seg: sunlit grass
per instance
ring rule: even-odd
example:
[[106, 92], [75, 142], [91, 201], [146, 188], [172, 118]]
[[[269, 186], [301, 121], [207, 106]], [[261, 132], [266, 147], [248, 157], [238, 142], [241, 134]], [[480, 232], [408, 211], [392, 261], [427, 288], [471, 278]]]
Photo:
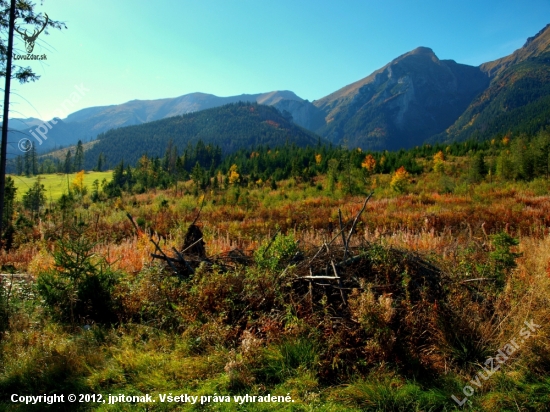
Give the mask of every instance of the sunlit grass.
[[[39, 176], [41, 182], [46, 190], [45, 196], [47, 200], [57, 201], [64, 193], [68, 193], [68, 189], [71, 185], [77, 173], [67, 175], [65, 174], [44, 174]], [[9, 175], [14, 181], [16, 189], [17, 187], [16, 198], [20, 201], [24, 194], [33, 186], [37, 179], [35, 176], [32, 177]], [[101, 184], [104, 179], [108, 182], [112, 179], [112, 171], [105, 171], [103, 172], [86, 172], [84, 176], [84, 184], [88, 189], [89, 193], [92, 189], [92, 184], [96, 179]]]

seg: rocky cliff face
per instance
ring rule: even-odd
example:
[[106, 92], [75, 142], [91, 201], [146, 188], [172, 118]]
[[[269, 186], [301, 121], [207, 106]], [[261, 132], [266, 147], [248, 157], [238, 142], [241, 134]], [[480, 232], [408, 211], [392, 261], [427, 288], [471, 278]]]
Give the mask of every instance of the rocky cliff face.
[[476, 95], [487, 87], [489, 79], [479, 68], [458, 64], [451, 60], [439, 60], [430, 48], [421, 47], [399, 57], [365, 78], [313, 103], [325, 114], [326, 125], [316, 131], [336, 143], [341, 143], [342, 139], [346, 139], [348, 144], [366, 149], [394, 149], [421, 144], [425, 139], [444, 130], [454, 122]]
[[309, 130], [316, 130], [320, 128], [325, 124], [324, 115], [318, 108], [308, 101], [302, 101], [283, 99], [272, 106], [276, 107], [280, 111], [284, 113], [285, 111], [291, 114], [293, 122]]

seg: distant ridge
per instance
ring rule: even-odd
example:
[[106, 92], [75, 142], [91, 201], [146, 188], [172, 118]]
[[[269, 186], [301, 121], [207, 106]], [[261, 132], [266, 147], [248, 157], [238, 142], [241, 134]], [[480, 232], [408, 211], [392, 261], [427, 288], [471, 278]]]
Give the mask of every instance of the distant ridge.
[[550, 24], [548, 24], [533, 37], [529, 37], [523, 47], [515, 51], [511, 54], [505, 57], [480, 65], [481, 70], [487, 73], [492, 78], [497, 76], [510, 66], [520, 63], [530, 58], [536, 57], [546, 52], [550, 51]]
[[205, 144], [217, 145], [226, 154], [245, 148], [252, 148], [260, 145], [274, 147], [286, 144], [300, 146], [315, 145], [325, 140], [309, 131], [294, 124], [289, 116], [284, 115], [272, 106], [240, 102], [137, 125], [111, 130], [98, 136], [98, 141], [86, 153], [87, 167], [93, 168], [101, 152], [106, 156], [108, 166], [113, 167], [123, 160], [127, 164], [135, 164], [144, 153], [150, 157], [163, 156], [170, 141], [177, 147], [181, 156], [188, 144], [195, 144], [200, 140]]
[[[73, 113], [58, 122], [48, 133], [48, 139], [36, 148], [41, 152], [51, 150], [57, 147], [73, 145], [79, 140], [87, 141], [94, 138], [99, 134], [112, 129], [145, 123], [166, 118], [203, 110], [241, 101], [270, 105], [281, 111], [287, 111], [292, 116], [292, 120], [298, 125], [312, 130], [317, 128], [324, 123], [323, 117], [316, 107], [309, 102], [300, 98], [291, 91], [284, 90], [255, 94], [244, 94], [236, 96], [222, 97], [204, 93], [193, 93], [177, 97], [153, 100], [134, 100], [118, 105], [103, 106], [86, 108]], [[36, 125], [42, 122], [38, 119], [10, 119], [10, 129], [24, 131], [29, 139], [34, 140], [29, 133], [27, 125]], [[14, 133], [10, 141], [18, 141], [22, 136]]]

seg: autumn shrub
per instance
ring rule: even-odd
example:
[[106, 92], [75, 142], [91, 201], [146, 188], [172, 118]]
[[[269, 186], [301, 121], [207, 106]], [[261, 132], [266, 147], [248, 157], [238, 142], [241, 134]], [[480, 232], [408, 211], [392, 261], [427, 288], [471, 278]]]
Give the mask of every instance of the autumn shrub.
[[352, 293], [349, 299], [349, 305], [351, 314], [362, 328], [366, 335], [367, 339], [367, 351], [371, 358], [383, 358], [385, 354], [390, 353], [396, 340], [396, 335], [390, 326], [396, 311], [393, 301], [390, 295], [379, 295], [377, 299], [368, 285], [364, 291], [359, 293], [357, 289]]
[[245, 314], [241, 311], [245, 305], [242, 296], [245, 277], [241, 270], [231, 271], [225, 271], [220, 268], [215, 268], [211, 270], [204, 266], [196, 270], [190, 282], [187, 286], [188, 290], [184, 305], [190, 315], [199, 320], [206, 322], [211, 318], [215, 318], [221, 314], [227, 323], [237, 322]]
[[120, 319], [125, 322], [147, 325], [153, 325], [160, 330], [176, 332], [182, 332], [189, 325], [195, 321], [202, 311], [190, 297], [190, 291], [195, 278], [188, 280], [178, 277], [164, 264], [155, 262], [144, 265], [138, 273], [121, 277], [113, 293], [115, 300], [120, 304], [119, 315]]

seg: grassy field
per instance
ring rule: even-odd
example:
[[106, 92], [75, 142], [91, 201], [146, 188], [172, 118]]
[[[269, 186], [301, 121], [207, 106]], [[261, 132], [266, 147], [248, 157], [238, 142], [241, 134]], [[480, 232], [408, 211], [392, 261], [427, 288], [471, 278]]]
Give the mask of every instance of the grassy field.
[[[46, 194], [47, 199], [55, 201], [59, 199], [63, 193], [67, 193], [67, 185], [71, 184], [77, 173], [74, 173], [69, 175], [61, 174], [46, 174], [40, 176], [41, 181], [47, 191]], [[17, 191], [17, 199], [21, 200], [25, 192], [33, 185], [37, 178], [35, 177], [30, 177], [10, 175], [14, 180]], [[102, 172], [86, 172], [84, 182], [85, 185], [90, 191], [93, 181], [97, 179], [101, 183], [105, 179], [110, 182], [112, 175], [112, 171], [106, 171]]]
[[[391, 175], [371, 175], [369, 184], [375, 195], [366, 203], [366, 192], [347, 196], [343, 178], [331, 187], [329, 177], [318, 174], [310, 183], [291, 179], [278, 181], [275, 188], [268, 184], [229, 185], [193, 195], [193, 182], [109, 198], [103, 190], [94, 202], [89, 194], [54, 206], [36, 217], [17, 203], [13, 247], [0, 253], [0, 270], [28, 274], [21, 278], [0, 277], [0, 410], [42, 411], [46, 407], [12, 402], [12, 395], [67, 394], [100, 394], [106, 402], [55, 403], [46, 410], [151, 411], [207, 410], [212, 411], [481, 411], [547, 411], [550, 400], [550, 309], [550, 182], [544, 178], [514, 182], [488, 178], [476, 183], [467, 183], [465, 158], [450, 158], [443, 174], [427, 169], [407, 182], [401, 193], [391, 188]], [[54, 199], [67, 188], [67, 176], [53, 174], [43, 181]], [[108, 403], [109, 395], [152, 395], [153, 403]], [[192, 221], [199, 228], [206, 258], [190, 248], [196, 243], [189, 234]], [[164, 394], [196, 396], [197, 402], [163, 402]], [[159, 248], [172, 257], [178, 273], [154, 257]], [[86, 174], [86, 184], [111, 177], [109, 172]], [[34, 182], [16, 177], [19, 189]], [[174, 249], [185, 256], [185, 265], [176, 259]], [[281, 397], [266, 404], [266, 395]], [[244, 400], [248, 394], [265, 400]], [[341, 218], [345, 236], [339, 235]]]

